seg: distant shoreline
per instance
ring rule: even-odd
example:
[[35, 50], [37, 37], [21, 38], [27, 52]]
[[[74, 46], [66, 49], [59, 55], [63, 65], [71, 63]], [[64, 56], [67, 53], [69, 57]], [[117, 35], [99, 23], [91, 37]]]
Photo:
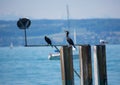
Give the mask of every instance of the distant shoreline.
[[[44, 37], [46, 35], [53, 39], [52, 40], [54, 44], [66, 44], [65, 39], [65, 35], [64, 30], [68, 30], [70, 31], [70, 35], [72, 39], [73, 37], [73, 30], [76, 29], [77, 39], [77, 43], [80, 44], [98, 44], [100, 39], [103, 39], [109, 42], [109, 44], [120, 44], [120, 19], [99, 19], [95, 18], [97, 19], [71, 19], [69, 20], [70, 24], [70, 28], [68, 29], [67, 26], [67, 22], [66, 20], [62, 20], [52, 19], [54, 20], [49, 19], [33, 20], [31, 20], [31, 25], [27, 31], [27, 35], [28, 37], [27, 39], [29, 44], [45, 44]], [[21, 30], [16, 26], [17, 21], [12, 21], [0, 20], [0, 46], [9, 46], [11, 42], [15, 45], [14, 46], [24, 45], [24, 34], [23, 30]]]

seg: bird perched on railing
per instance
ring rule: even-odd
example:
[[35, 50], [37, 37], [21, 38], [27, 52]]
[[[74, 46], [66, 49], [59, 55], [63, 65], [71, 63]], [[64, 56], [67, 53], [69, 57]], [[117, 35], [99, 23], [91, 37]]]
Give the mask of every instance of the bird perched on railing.
[[66, 35], [66, 39], [69, 44], [70, 45], [72, 45], [76, 50], [76, 48], [73, 41], [69, 36], [69, 31], [65, 31]]
[[48, 45], [52, 46], [53, 47], [52, 43], [50, 39], [50, 37], [49, 39], [46, 35], [44, 38]]
[[44, 38], [48, 45], [50, 45], [52, 48], [54, 46], [57, 50], [59, 52], [61, 51], [56, 47], [58, 46], [52, 45], [52, 43], [51, 39], [46, 36]]

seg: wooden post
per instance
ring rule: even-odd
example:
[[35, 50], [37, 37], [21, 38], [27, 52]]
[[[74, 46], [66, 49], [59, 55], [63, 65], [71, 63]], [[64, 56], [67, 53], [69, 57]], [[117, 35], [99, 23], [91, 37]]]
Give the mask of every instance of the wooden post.
[[73, 66], [73, 57], [72, 59], [73, 56], [72, 51], [72, 47], [64, 46], [60, 49], [60, 55], [61, 65], [62, 79], [62, 85], [74, 85], [74, 79]]
[[80, 61], [80, 68], [81, 72], [80, 70], [81, 80], [81, 84], [79, 85], [92, 85], [92, 70], [91, 57], [91, 46], [89, 45], [82, 45], [84, 46], [79, 46], [79, 50], [80, 48], [79, 52], [80, 56], [79, 54], [80, 59], [79, 57]]
[[94, 71], [95, 81], [95, 85], [107, 85], [107, 76], [106, 63], [106, 49], [105, 45], [98, 45], [94, 46]]

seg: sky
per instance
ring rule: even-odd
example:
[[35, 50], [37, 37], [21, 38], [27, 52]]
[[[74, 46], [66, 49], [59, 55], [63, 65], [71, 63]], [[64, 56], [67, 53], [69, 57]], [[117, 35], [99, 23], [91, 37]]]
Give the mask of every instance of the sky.
[[66, 5], [70, 6], [69, 7], [69, 15], [70, 19], [80, 19], [97, 18], [120, 18], [120, 0], [0, 0], [0, 20], [18, 20], [19, 18], [26, 17], [32, 19], [66, 19], [67, 13], [66, 9]]

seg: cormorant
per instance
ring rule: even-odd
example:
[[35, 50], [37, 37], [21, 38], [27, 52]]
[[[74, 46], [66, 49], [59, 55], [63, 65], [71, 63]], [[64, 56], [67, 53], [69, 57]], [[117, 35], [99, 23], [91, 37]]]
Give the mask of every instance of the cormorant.
[[69, 44], [70, 45], [72, 45], [76, 50], [76, 48], [73, 41], [69, 36], [69, 31], [65, 31], [66, 33], [66, 39]]
[[50, 39], [50, 37], [49, 39], [46, 35], [44, 38], [48, 45], [51, 45], [53, 48], [52, 43]]
[[55, 47], [59, 53], [61, 51], [56, 47], [58, 46], [52, 45], [51, 39], [50, 41], [50, 37], [49, 39], [46, 35], [44, 38], [48, 45], [52, 46], [50, 47]]

